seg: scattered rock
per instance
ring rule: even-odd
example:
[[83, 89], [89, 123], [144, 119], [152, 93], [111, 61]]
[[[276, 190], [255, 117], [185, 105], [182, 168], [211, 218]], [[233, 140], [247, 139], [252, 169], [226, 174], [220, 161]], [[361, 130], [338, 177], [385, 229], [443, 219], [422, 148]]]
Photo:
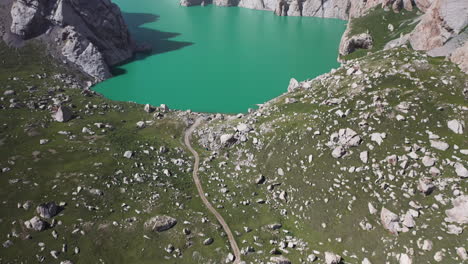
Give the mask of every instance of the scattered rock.
[[210, 237], [210, 238], [205, 239], [203, 242], [204, 245], [211, 245], [214, 241], [214, 239]]

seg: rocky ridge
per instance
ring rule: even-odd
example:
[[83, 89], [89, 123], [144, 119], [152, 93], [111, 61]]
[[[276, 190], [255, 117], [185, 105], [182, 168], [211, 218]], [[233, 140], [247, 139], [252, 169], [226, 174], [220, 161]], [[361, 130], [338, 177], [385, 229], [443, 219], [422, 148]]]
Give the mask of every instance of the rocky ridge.
[[74, 66], [91, 77], [97, 82], [111, 77], [110, 67], [129, 60], [133, 56], [135, 49], [135, 44], [131, 38], [119, 8], [109, 0], [98, 1], [86, 0], [8, 0], [1, 3], [0, 14], [2, 18], [0, 22], [3, 28], [2, 40], [11, 45], [20, 46], [25, 41], [37, 39], [46, 44], [51, 54]]

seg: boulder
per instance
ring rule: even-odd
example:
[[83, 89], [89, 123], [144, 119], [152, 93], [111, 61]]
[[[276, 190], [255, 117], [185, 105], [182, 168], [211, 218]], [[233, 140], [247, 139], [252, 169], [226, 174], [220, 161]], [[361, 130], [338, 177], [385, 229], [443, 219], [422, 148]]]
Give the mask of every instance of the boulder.
[[454, 165], [455, 171], [457, 175], [458, 176], [462, 178], [468, 178], [468, 171], [462, 163], [456, 162]]
[[407, 254], [400, 254], [399, 260], [399, 264], [412, 264], [413, 262], [412, 258]]
[[401, 228], [400, 227], [399, 220], [400, 220], [398, 216], [387, 209], [383, 207], [382, 206], [380, 217], [381, 218], [381, 222], [384, 228], [389, 231], [393, 234], [398, 234]]
[[291, 78], [289, 84], [288, 88], [288, 92], [292, 92], [298, 89], [299, 87], [300, 89], [300, 85], [299, 83], [295, 78]]
[[458, 247], [456, 250], [457, 254], [461, 259], [461, 260], [465, 261], [468, 260], [468, 254], [465, 248], [463, 247]]
[[464, 125], [462, 121], [456, 120], [449, 120], [447, 124], [448, 128], [454, 132], [454, 133], [459, 134], [463, 134], [464, 129]]
[[62, 106], [57, 109], [57, 110], [53, 115], [54, 120], [58, 122], [67, 122], [72, 119], [73, 115], [73, 114], [72, 110], [67, 107], [63, 106]]
[[42, 204], [41, 204], [36, 208], [36, 212], [43, 218], [49, 219], [55, 216], [59, 213], [59, 208], [54, 201]]
[[220, 141], [221, 145], [227, 145], [235, 142], [235, 139], [233, 134], [223, 134], [222, 136], [221, 134]]
[[153, 231], [162, 232], [167, 230], [170, 229], [177, 224], [177, 220], [176, 219], [169, 216], [163, 215], [159, 215], [154, 217], [153, 217], [146, 221], [144, 225], [146, 229], [152, 230]]
[[459, 224], [467, 224], [468, 222], [468, 195], [462, 195], [453, 200], [452, 201], [453, 208], [445, 211], [447, 217], [445, 220], [448, 222], [455, 222]]
[[35, 231], [42, 231], [46, 229], [47, 225], [47, 223], [36, 216], [35, 216], [29, 220], [24, 222], [24, 226], [25, 224], [26, 228], [31, 229]]
[[338, 264], [340, 263], [342, 259], [341, 256], [338, 255], [334, 253], [330, 252], [325, 252], [325, 263], [328, 264]]
[[431, 147], [432, 147], [439, 150], [444, 151], [446, 151], [450, 146], [446, 142], [435, 140], [430, 140]]
[[349, 128], [345, 128], [347, 129], [340, 129], [337, 133], [333, 133], [330, 138], [330, 141], [340, 146], [347, 147], [345, 148], [359, 146], [362, 141], [361, 137], [353, 130]]

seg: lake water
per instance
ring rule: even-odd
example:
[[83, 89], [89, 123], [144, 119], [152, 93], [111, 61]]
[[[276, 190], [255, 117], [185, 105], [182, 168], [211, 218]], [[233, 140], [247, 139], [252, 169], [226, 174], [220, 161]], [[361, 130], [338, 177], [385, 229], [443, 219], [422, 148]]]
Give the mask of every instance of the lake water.
[[191, 7], [180, 7], [177, 0], [114, 0], [120, 7], [135, 39], [140, 42], [145, 41], [153, 46], [153, 54], [138, 57], [133, 61], [114, 69], [117, 76], [97, 85], [94, 89], [110, 99], [156, 105], [163, 103], [174, 109], [208, 112], [235, 113], [244, 112], [285, 92], [292, 77], [301, 80], [315, 77], [339, 65], [336, 61], [340, 38], [345, 29], [345, 20], [304, 17], [279, 17], [270, 12], [234, 7], [201, 6]]

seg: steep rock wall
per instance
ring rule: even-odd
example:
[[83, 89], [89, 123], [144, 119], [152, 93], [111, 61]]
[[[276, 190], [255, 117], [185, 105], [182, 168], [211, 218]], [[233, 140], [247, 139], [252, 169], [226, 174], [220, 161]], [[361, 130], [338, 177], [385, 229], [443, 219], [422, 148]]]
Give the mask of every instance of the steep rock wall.
[[7, 17], [0, 21], [5, 29], [3, 39], [10, 44], [17, 44], [32, 39], [39, 39], [45, 42], [52, 54], [66, 60], [85, 73], [91, 76], [98, 82], [112, 76], [108, 67], [124, 62], [133, 56], [135, 49], [135, 45], [130, 35], [119, 8], [108, 0], [4, 0], [2, 4], [2, 17]]

